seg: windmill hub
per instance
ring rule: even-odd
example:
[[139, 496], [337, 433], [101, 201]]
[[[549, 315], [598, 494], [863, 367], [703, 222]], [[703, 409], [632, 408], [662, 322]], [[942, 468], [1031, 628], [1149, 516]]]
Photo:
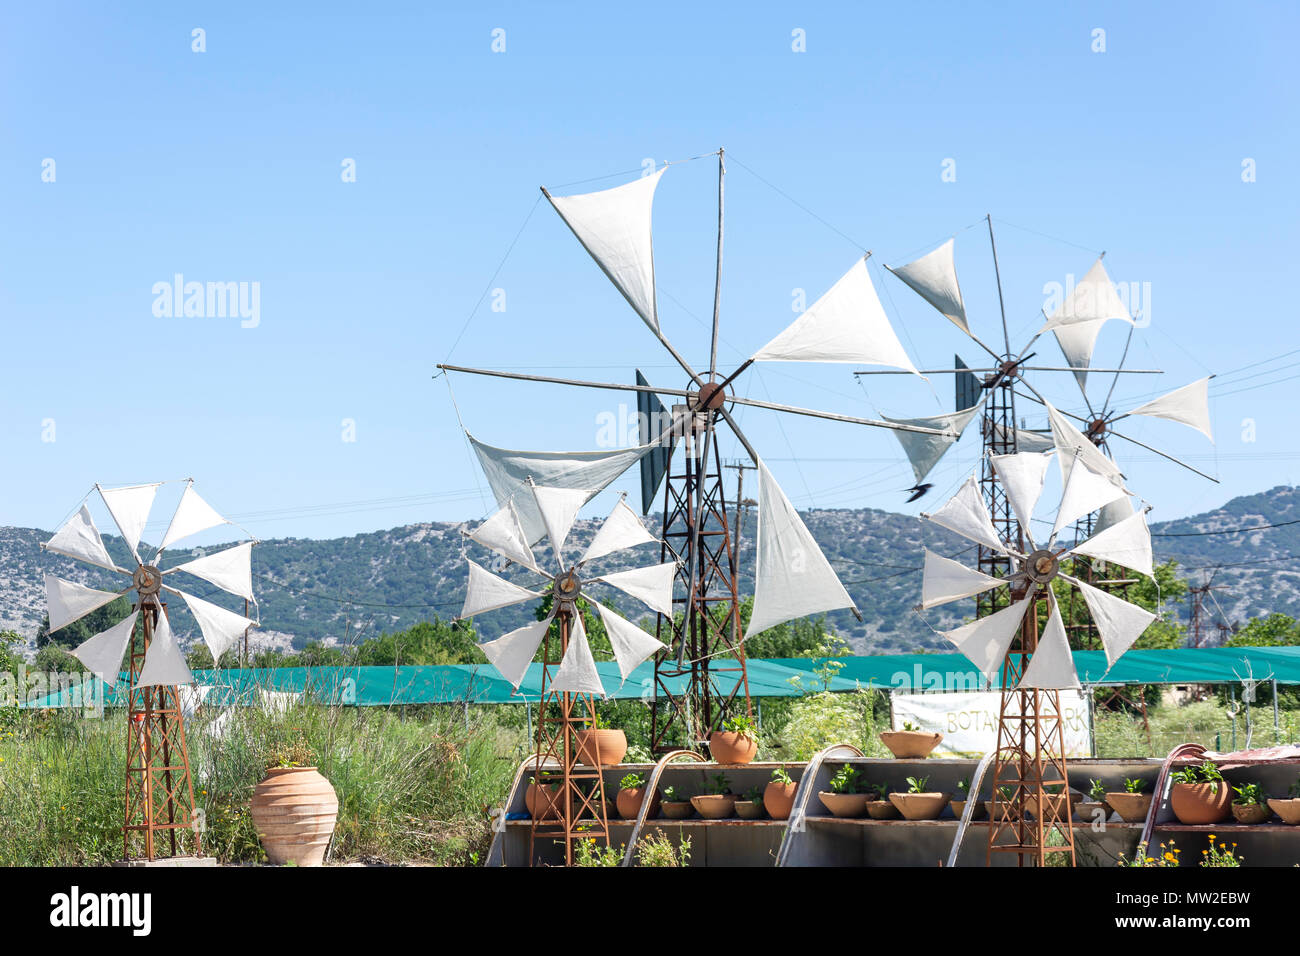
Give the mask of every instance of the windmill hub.
[[1059, 559], [1053, 552], [1045, 550], [1037, 550], [1028, 556], [1025, 569], [1028, 576], [1032, 581], [1038, 584], [1046, 584], [1055, 578], [1059, 571]]
[[1096, 417], [1087, 424], [1086, 429], [1086, 435], [1091, 440], [1096, 441], [1105, 436], [1107, 429], [1107, 423], [1105, 419], [1101, 417]]
[[571, 609], [581, 593], [581, 580], [573, 569], [559, 574], [555, 579], [553, 592], [560, 605]]
[[150, 596], [155, 595], [159, 592], [162, 581], [162, 575], [158, 568], [150, 565], [140, 565], [133, 574], [132, 585], [142, 596]]
[[717, 411], [726, 401], [727, 397], [725, 389], [718, 383], [711, 382], [703, 385], [695, 397], [695, 409], [700, 410]]

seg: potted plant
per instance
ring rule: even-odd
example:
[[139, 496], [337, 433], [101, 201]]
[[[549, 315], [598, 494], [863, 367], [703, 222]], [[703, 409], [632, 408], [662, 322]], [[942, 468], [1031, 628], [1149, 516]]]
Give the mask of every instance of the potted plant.
[[525, 805], [530, 816], [536, 819], [548, 820], [558, 818], [558, 783], [554, 782], [538, 783], [535, 777], [530, 777], [525, 793]]
[[997, 809], [1001, 811], [1000, 813], [995, 812], [995, 801], [991, 799], [985, 802], [986, 811], [991, 821], [1001, 820], [1008, 815], [1007, 808], [1015, 800], [1015, 788], [1010, 786], [1002, 786], [997, 788]]
[[763, 804], [769, 816], [774, 819], [787, 819], [792, 809], [798, 786], [783, 767], [777, 767], [772, 771], [771, 780], [766, 786], [763, 793]]
[[737, 797], [731, 792], [729, 781], [725, 774], [719, 773], [713, 776], [706, 793], [691, 797], [691, 802], [697, 812], [705, 819], [723, 819], [732, 817]]
[[906, 820], [929, 820], [936, 819], [941, 815], [949, 800], [949, 793], [926, 791], [929, 777], [910, 777], [905, 778], [909, 788], [904, 792], [892, 792], [888, 794], [890, 802], [894, 804]]
[[899, 819], [901, 815], [897, 807], [888, 799], [889, 784], [883, 783], [871, 784], [866, 787], [867, 793], [866, 811], [872, 819], [883, 820]]
[[255, 787], [250, 804], [250, 814], [270, 863], [303, 866], [321, 866], [335, 827], [338, 811], [337, 796], [331, 784], [314, 766], [314, 753], [301, 735], [293, 741], [275, 745], [267, 752], [266, 777]]
[[1130, 779], [1126, 778], [1123, 791], [1109, 791], [1105, 793], [1105, 803], [1119, 815], [1122, 821], [1132, 823], [1145, 821], [1152, 801], [1152, 795], [1144, 792], [1149, 783], [1141, 778]]
[[673, 786], [665, 786], [662, 791], [661, 811], [665, 819], [686, 819], [693, 815], [695, 809], [690, 799]]
[[[957, 783], [959, 796], [949, 803], [954, 816], [960, 819], [964, 812], [966, 803], [970, 798], [970, 778], [965, 778]], [[984, 806], [976, 800], [972, 813], [972, 820], [981, 819], [984, 815]]]
[[897, 759], [908, 759], [927, 758], [931, 752], [942, 740], [942, 733], [925, 731], [909, 722], [905, 721], [902, 730], [880, 732], [879, 738]]
[[735, 811], [737, 816], [744, 819], [758, 819], [762, 817], [764, 808], [762, 790], [756, 786], [749, 790], [735, 802]]
[[1300, 779], [1289, 789], [1288, 798], [1271, 798], [1267, 800], [1268, 807], [1280, 817], [1283, 823], [1291, 825], [1300, 825]]
[[[1043, 801], [1044, 809], [1048, 818], [1068, 822], [1072, 814], [1075, 797], [1074, 791], [1066, 789], [1064, 782], [1044, 784], [1045, 795]], [[1024, 811], [1026, 819], [1034, 819], [1037, 808], [1037, 798], [1031, 795], [1026, 795]]]
[[1096, 818], [1096, 813], [1101, 812], [1103, 821], [1108, 818], [1111, 810], [1106, 801], [1106, 787], [1100, 780], [1091, 779], [1087, 799], [1077, 801], [1074, 805], [1075, 814], [1081, 822], [1093, 822]]
[[859, 773], [857, 769], [846, 763], [836, 773], [830, 780], [830, 791], [818, 791], [818, 796], [823, 805], [836, 817], [843, 818], [861, 817], [866, 809], [867, 794], [858, 791], [858, 781]]
[[1170, 794], [1170, 808], [1183, 825], [1199, 825], [1219, 823], [1230, 816], [1232, 793], [1217, 766], [1211, 760], [1206, 760], [1199, 766], [1189, 766], [1176, 771], [1172, 775], [1173, 784]]
[[755, 757], [757, 749], [757, 726], [753, 717], [749, 715], [735, 715], [723, 721], [722, 730], [711, 732], [709, 739], [710, 752], [715, 762], [726, 765], [742, 765], [750, 763]]
[[1236, 795], [1232, 800], [1231, 809], [1232, 814], [1239, 823], [1246, 824], [1258, 824], [1267, 821], [1271, 815], [1271, 811], [1264, 802], [1264, 796], [1261, 786], [1257, 783], [1246, 783], [1232, 788]]
[[[646, 794], [646, 778], [644, 774], [633, 772], [622, 777], [616, 800], [616, 806], [620, 817], [624, 819], [635, 819], [639, 813]], [[658, 814], [660, 807], [659, 797], [657, 793], [652, 798], [646, 819], [652, 819]]]
[[575, 735], [577, 761], [581, 764], [590, 767], [602, 767], [616, 765], [622, 761], [628, 746], [626, 736], [623, 730], [610, 728], [598, 714], [594, 716], [591, 727], [577, 731]]

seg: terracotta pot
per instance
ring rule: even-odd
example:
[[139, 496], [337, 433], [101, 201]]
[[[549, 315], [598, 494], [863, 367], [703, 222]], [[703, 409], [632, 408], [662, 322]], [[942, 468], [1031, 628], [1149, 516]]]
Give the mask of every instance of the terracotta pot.
[[[576, 732], [575, 736], [577, 751], [577, 762], [589, 767], [602, 766], [612, 766], [621, 762], [627, 750], [628, 745], [624, 731], [615, 729], [587, 729]], [[599, 752], [599, 764], [596, 758]]]
[[[986, 816], [991, 820], [996, 820], [1001, 818], [996, 816], [995, 817], [994, 803], [992, 800], [982, 802], [984, 803]], [[999, 812], [1001, 812], [1005, 806], [1005, 804], [999, 804]]]
[[556, 819], [558, 815], [557, 803], [559, 798], [558, 786], [546, 787], [533, 783], [527, 786], [525, 793], [525, 804], [530, 816], [536, 819]]
[[732, 732], [722, 731], [715, 731], [710, 734], [709, 741], [710, 754], [716, 763], [726, 765], [741, 765], [750, 763], [756, 755], [757, 741], [751, 737]]
[[866, 803], [866, 810], [870, 818], [880, 820], [899, 819], [901, 815], [897, 807], [887, 799], [871, 800]]
[[844, 818], [852, 818], [861, 817], [866, 809], [867, 795], [850, 793], [842, 794], [826, 791], [818, 791], [818, 797], [821, 802], [835, 817]]
[[1300, 798], [1291, 798], [1289, 799], [1271, 799], [1267, 801], [1268, 807], [1280, 817], [1283, 823], [1291, 825], [1300, 825]]
[[[966, 800], [951, 800], [950, 807], [955, 817], [960, 819], [964, 813]], [[978, 820], [983, 819], [986, 814], [985, 807], [983, 802], [976, 801], [972, 813], [971, 820]]]
[[771, 819], [788, 819], [793, 806], [798, 786], [797, 781], [789, 784], [772, 781], [766, 785], [763, 796], [763, 805]]
[[661, 802], [661, 811], [664, 818], [669, 819], [685, 819], [691, 817], [694, 813], [694, 808], [691, 801], [665, 801]]
[[724, 819], [733, 816], [734, 809], [736, 802], [736, 797], [730, 794], [697, 795], [691, 798], [691, 803], [700, 816], [706, 819]]
[[290, 863], [301, 866], [321, 866], [335, 826], [338, 810], [337, 796], [329, 781], [313, 767], [270, 769], [266, 778], [256, 786], [251, 801], [250, 812], [260, 840], [271, 864]]
[[1183, 825], [1202, 825], [1220, 823], [1231, 815], [1232, 790], [1225, 780], [1216, 783], [1200, 783], [1194, 784], [1174, 783], [1170, 796], [1170, 808]]
[[[1068, 821], [1072, 814], [1074, 803], [1074, 795], [1072, 791], [1070, 794], [1045, 794], [1043, 802], [1045, 814], [1048, 819], [1064, 820]], [[1034, 797], [1027, 797], [1025, 803], [1025, 818], [1031, 820], [1035, 818], [1036, 804]]]
[[1101, 811], [1103, 820], [1108, 819], [1112, 810], [1105, 801], [1079, 800], [1073, 804], [1075, 817], [1081, 822], [1088, 823], [1093, 823], [1097, 810]]
[[735, 804], [735, 812], [738, 817], [745, 819], [758, 819], [763, 817], [764, 805], [760, 798], [755, 800], [738, 800]]
[[[635, 819], [638, 815], [645, 796], [645, 787], [619, 789], [616, 799], [616, 806], [619, 816], [624, 819]], [[657, 793], [653, 797], [646, 819], [652, 819], [657, 816], [660, 808], [660, 800]]]
[[886, 731], [879, 734], [880, 739], [896, 758], [905, 759], [927, 758], [930, 753], [942, 741], [942, 734], [936, 732], [920, 731]]
[[1244, 804], [1232, 803], [1231, 808], [1232, 815], [1239, 823], [1252, 825], [1263, 823], [1271, 817], [1271, 811], [1267, 806], [1260, 804]]
[[941, 815], [949, 800], [949, 794], [938, 792], [912, 793], [895, 793], [888, 794], [890, 802], [897, 808], [906, 820], [936, 820]]
[[1152, 794], [1120, 792], [1107, 792], [1106, 797], [1106, 804], [1115, 811], [1123, 821], [1131, 823], [1144, 822], [1147, 816], [1152, 800]]

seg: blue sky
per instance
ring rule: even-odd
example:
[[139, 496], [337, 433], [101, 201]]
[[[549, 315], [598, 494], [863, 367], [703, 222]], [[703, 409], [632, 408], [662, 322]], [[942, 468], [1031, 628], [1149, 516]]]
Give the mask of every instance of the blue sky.
[[[1296, 335], [1288, 284], [1298, 257], [1296, 12], [1290, 5], [1210, 5], [1028, 4], [991, 12], [964, 4], [521, 5], [220, 5], [35, 4], [6, 10], [1, 31], [0, 308], [4, 323], [0, 523], [52, 528], [90, 486], [194, 476], [207, 499], [263, 537], [341, 535], [417, 521], [481, 517], [490, 508], [435, 363], [443, 361], [627, 382], [639, 366], [654, 381], [680, 388], [683, 378], [537, 193], [539, 184], [576, 192], [627, 181], [646, 159], [675, 160], [727, 147], [727, 232], [722, 301], [723, 365], [734, 365], [792, 321], [792, 289], [814, 299], [869, 248], [874, 278], [908, 352], [924, 367], [979, 359], [978, 349], [895, 279], [880, 272], [957, 234], [957, 265], [973, 327], [988, 340], [1000, 336], [984, 214], [993, 214], [1012, 338], [1028, 338], [1048, 283], [1083, 274], [1102, 249], [1113, 280], [1150, 287], [1149, 326], [1136, 331], [1129, 363], [1166, 372], [1122, 380], [1114, 404], [1241, 367], [1211, 391], [1217, 445], [1174, 423], [1141, 420], [1131, 432], [1222, 479], [1217, 486], [1146, 454], [1116, 448], [1133, 487], [1167, 519], [1300, 477], [1293, 419]], [[797, 506], [898, 508], [912, 477], [889, 433], [749, 410], [741, 422]], [[656, 261], [663, 329], [694, 362], [706, 365], [713, 276], [715, 166], [707, 159], [671, 167], [658, 188]], [[601, 413], [616, 413], [626, 395], [456, 377], [452, 382], [466, 425], [485, 441], [510, 447], [594, 448]], [[863, 415], [924, 415], [952, 409], [951, 378], [871, 380], [865, 393], [845, 367], [774, 365], [746, 373], [739, 387], [751, 396]], [[154, 317], [155, 282], [186, 280], [259, 283], [260, 319]], [[934, 472], [937, 493], [951, 489], [975, 463], [971, 435]], [[1039, 383], [1063, 408], [1083, 407], [1065, 375]], [[1103, 333], [1095, 364], [1116, 359], [1125, 334], [1114, 322]], [[488, 288], [505, 289], [505, 312], [474, 306]], [[191, 51], [193, 29], [205, 30], [206, 52]], [[355, 160], [357, 182], [342, 182], [343, 160]], [[805, 31], [807, 52], [792, 51], [793, 30]], [[1255, 161], [1256, 182], [1241, 181], [1245, 159]], [[1094, 29], [1105, 30], [1105, 52], [1092, 52]], [[495, 28], [505, 30], [505, 52], [491, 50]], [[956, 182], [941, 181], [946, 159], [955, 161]], [[44, 160], [54, 159], [55, 182], [42, 182]]]

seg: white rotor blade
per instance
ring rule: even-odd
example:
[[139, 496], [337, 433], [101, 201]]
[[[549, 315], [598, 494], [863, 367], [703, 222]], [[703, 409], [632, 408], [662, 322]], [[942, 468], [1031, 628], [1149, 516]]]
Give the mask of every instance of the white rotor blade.
[[600, 616], [608, 636], [624, 683], [638, 665], [660, 651], [668, 649], [664, 644], [642, 629], [598, 602], [592, 601]]
[[1005, 579], [993, 577], [968, 567], [960, 562], [938, 555], [925, 548], [921, 608], [926, 609], [978, 594], [1005, 583]]
[[1045, 331], [1066, 325], [1073, 325], [1086, 322], [1116, 319], [1132, 323], [1132, 319], [1127, 308], [1116, 292], [1100, 257], [1096, 261], [1085, 275], [1063, 300], [1041, 331]]
[[532, 490], [536, 503], [547, 531], [558, 566], [563, 567], [562, 548], [581, 508], [591, 496], [589, 490], [562, 488], [544, 487], [533, 485]]
[[1068, 553], [1080, 554], [1106, 561], [1137, 572], [1154, 579], [1153, 557], [1150, 534], [1146, 524], [1145, 511], [1140, 510], [1071, 548]]
[[579, 563], [584, 563], [614, 552], [647, 543], [656, 543], [658, 539], [649, 533], [640, 519], [627, 504], [625, 498], [620, 498], [581, 558]]
[[1008, 455], [991, 455], [990, 459], [1023, 532], [1032, 544], [1031, 519], [1043, 490], [1046, 472], [1054, 452], [1022, 452]]
[[956, 494], [935, 513], [922, 513], [921, 517], [950, 530], [970, 540], [1003, 553], [1009, 553], [1008, 545], [1000, 541], [983, 502], [976, 478], [972, 475], [968, 477]]
[[1044, 402], [1047, 409], [1052, 436], [1056, 446], [1061, 467], [1063, 492], [1076, 458], [1096, 473], [1105, 476], [1119, 486], [1123, 487], [1123, 479], [1118, 466], [1077, 429], [1056, 409], [1048, 403]]
[[1062, 575], [1079, 589], [1085, 600], [1091, 617], [1100, 635], [1107, 658], [1108, 668], [1138, 640], [1157, 615], [1135, 604], [1072, 577]]
[[103, 500], [129, 548], [139, 561], [138, 545], [147, 522], [150, 510], [160, 482], [112, 489], [107, 489], [97, 486]]
[[1201, 432], [1213, 442], [1213, 437], [1208, 402], [1208, 376], [1144, 404], [1130, 411], [1127, 415], [1139, 415], [1163, 418], [1187, 425]]
[[970, 336], [969, 328], [954, 263], [954, 251], [955, 239], [951, 238], [934, 250], [909, 264], [896, 268], [884, 266], [904, 282], [965, 333]]
[[202, 498], [194, 491], [192, 483], [188, 482], [166, 532], [158, 548], [159, 553], [176, 541], [196, 533], [224, 524], [230, 524], [230, 521], [218, 513]]
[[610, 585], [641, 601], [653, 610], [669, 616], [673, 615], [673, 587], [678, 565], [671, 561], [656, 565], [605, 574], [593, 579]]
[[102, 591], [46, 574], [44, 579], [49, 620], [49, 632], [54, 632], [81, 618], [127, 593], [127, 589], [121, 592]]
[[101, 536], [92, 519], [87, 507], [84, 503], [79, 511], [63, 525], [45, 545], [45, 550], [85, 561], [93, 565], [111, 570], [118, 570], [116, 565], [106, 550]]
[[485, 612], [525, 602], [530, 599], [541, 598], [543, 595], [508, 581], [492, 573], [471, 560], [467, 560], [469, 571], [465, 602], [457, 619], [463, 620]]
[[1055, 599], [1051, 599], [1051, 609], [1047, 623], [1018, 685], [1017, 689], [1035, 688], [1040, 689], [1063, 689], [1080, 687], [1068, 641]]
[[139, 612], [133, 612], [124, 620], [87, 640], [71, 652], [84, 666], [110, 686], [115, 686], [121, 669], [121, 663], [129, 645]]
[[545, 619], [522, 626], [493, 640], [476, 645], [516, 691], [526, 675], [529, 665], [533, 660], [554, 618], [553, 613]]
[[1061, 502], [1058, 508], [1050, 541], [1054, 541], [1062, 529], [1079, 519], [1121, 498], [1127, 497], [1126, 491], [1106, 477], [1095, 472], [1079, 459], [1070, 467], [1066, 478]]
[[893, 418], [882, 415], [883, 420], [894, 423], [912, 425], [939, 430], [944, 434], [935, 435], [892, 429], [893, 433], [898, 440], [909, 460], [918, 484], [923, 481], [928, 473], [954, 443], [959, 440], [965, 429], [982, 405], [982, 401], [967, 409], [940, 415], [916, 418]]
[[1132, 499], [1127, 495], [1103, 506], [1093, 524], [1092, 532], [1093, 536], [1120, 522], [1134, 513]]
[[222, 655], [232, 646], [236, 646], [248, 629], [254, 626], [256, 622], [220, 606], [201, 599], [182, 591], [178, 591], [197, 622], [204, 639], [212, 654], [214, 662], [219, 662]]
[[251, 553], [254, 542], [247, 542], [190, 561], [165, 570], [164, 574], [182, 571], [201, 578], [234, 595], [254, 601], [251, 579]]
[[1073, 373], [1081, 390], [1085, 390], [1088, 371], [1098, 335], [1106, 320], [1100, 319], [1056, 326], [1052, 330], [1069, 367], [1074, 369]]
[[572, 618], [568, 646], [551, 682], [549, 690], [560, 692], [597, 695], [603, 699], [607, 696], [595, 665], [580, 614], [575, 614]]
[[479, 525], [468, 537], [515, 563], [538, 572], [533, 554], [527, 544], [512, 502], [508, 503]]
[[1008, 650], [1022, 623], [1031, 599], [1027, 597], [992, 614], [943, 633], [946, 638], [994, 684], [999, 680], [1002, 666]]
[[134, 687], [145, 687], [154, 685], [171, 686], [193, 683], [193, 677], [176, 640], [165, 613], [159, 613], [146, 655], [144, 665]]

